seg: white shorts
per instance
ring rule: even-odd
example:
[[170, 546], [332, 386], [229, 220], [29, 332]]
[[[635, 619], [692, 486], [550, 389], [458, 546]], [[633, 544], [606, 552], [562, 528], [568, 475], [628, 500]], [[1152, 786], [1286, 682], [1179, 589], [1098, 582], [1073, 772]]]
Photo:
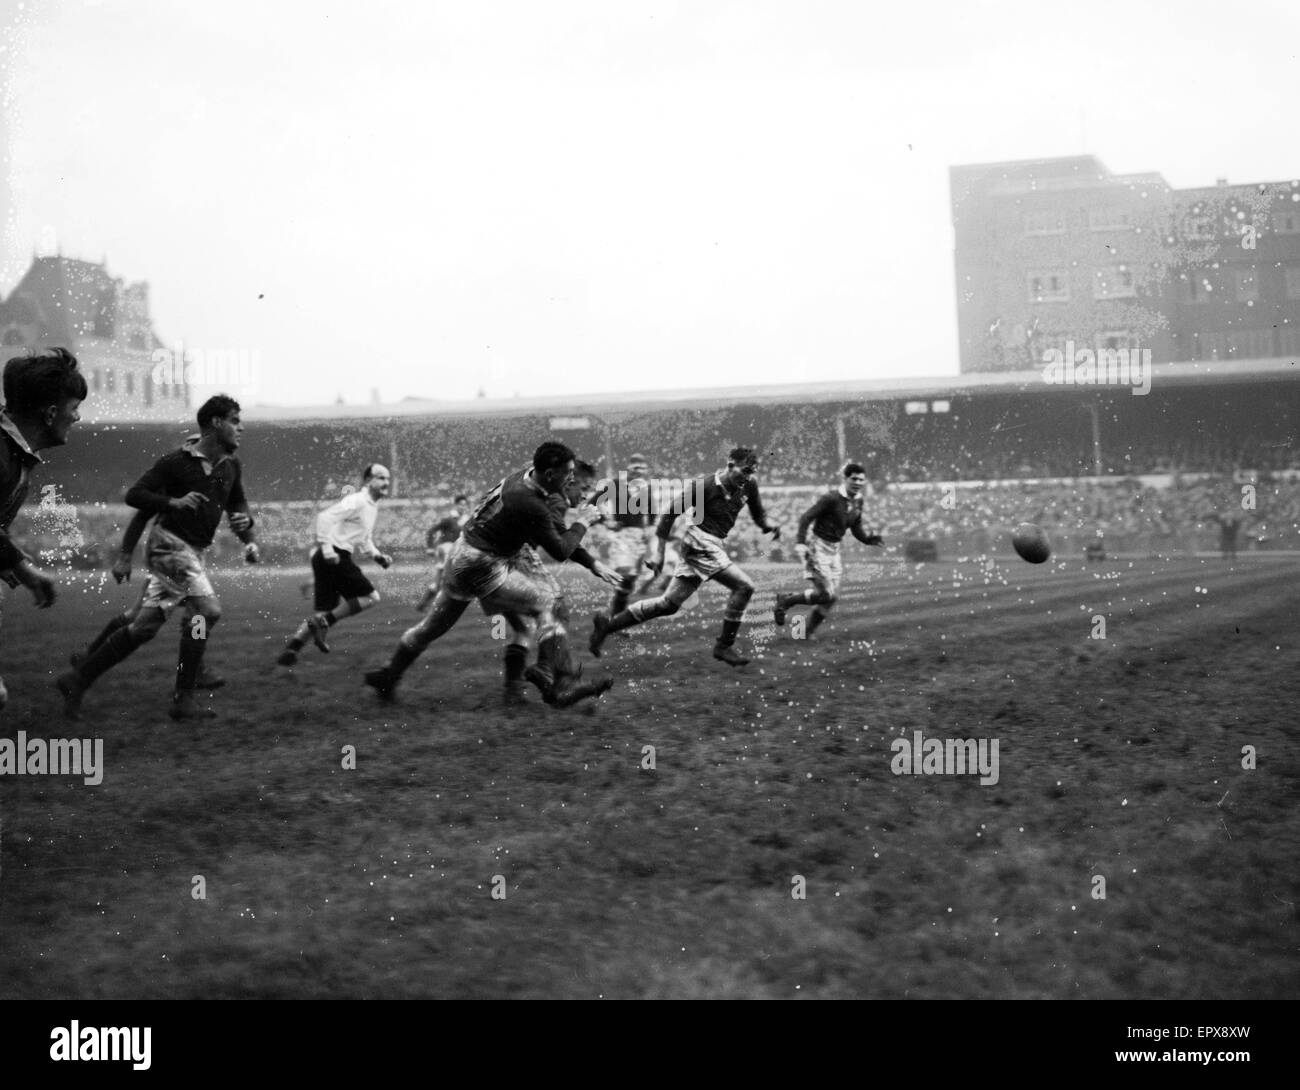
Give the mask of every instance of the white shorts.
[[214, 597], [215, 592], [204, 570], [202, 557], [198, 551], [174, 534], [154, 524], [146, 544], [146, 561], [150, 572], [141, 603], [143, 608], [157, 608], [166, 613], [189, 597]]
[[649, 532], [648, 528], [623, 527], [611, 533], [610, 542], [610, 563], [616, 569], [638, 571], [647, 555]]
[[812, 533], [808, 540], [808, 550], [804, 562], [806, 578], [813, 582], [817, 588], [833, 596], [837, 595], [843, 572], [840, 544], [828, 542]]
[[453, 598], [464, 601], [493, 597], [493, 605], [498, 610], [534, 614], [552, 605], [559, 589], [556, 581], [532, 549], [526, 546], [515, 557], [505, 558], [491, 554], [470, 545], [463, 538], [455, 544], [444, 573], [443, 591]]
[[700, 579], [706, 581], [714, 578], [733, 563], [727, 552], [723, 541], [691, 524], [685, 532], [678, 547], [679, 559], [673, 574], [674, 578]]

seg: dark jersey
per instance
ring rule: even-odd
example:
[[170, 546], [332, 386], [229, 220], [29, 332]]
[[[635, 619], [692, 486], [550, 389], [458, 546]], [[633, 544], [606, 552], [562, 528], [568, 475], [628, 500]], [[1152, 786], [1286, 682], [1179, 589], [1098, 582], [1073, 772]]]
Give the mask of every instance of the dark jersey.
[[30, 448], [7, 414], [0, 410], [0, 570], [6, 571], [18, 565], [27, 556], [9, 539], [8, 530], [26, 497], [29, 487], [29, 476], [31, 468], [42, 461]]
[[644, 529], [652, 524], [654, 517], [652, 506], [653, 497], [650, 488], [649, 481], [644, 478], [626, 478], [626, 487], [621, 485], [613, 492], [613, 511], [609, 518], [614, 526], [620, 529], [627, 528]]
[[[548, 495], [547, 502], [552, 514], [554, 528], [559, 535], [563, 535], [567, 529], [567, 513], [569, 505], [565, 497], [557, 492]], [[574, 549], [567, 559], [589, 570], [593, 570], [595, 559], [580, 543]]]
[[[738, 514], [742, 507], [748, 506], [754, 523], [765, 531], [768, 527], [755, 480], [748, 478], [733, 491], [721, 482], [721, 473], [695, 479], [691, 483], [687, 501], [696, 505], [694, 520], [701, 530], [719, 539], [725, 538], [734, 527]], [[660, 519], [656, 533], [662, 539], [667, 540], [678, 515], [669, 510]]]
[[544, 549], [556, 561], [568, 560], [586, 532], [587, 527], [580, 522], [562, 532], [557, 527], [555, 514], [550, 504], [550, 495], [533, 481], [530, 470], [517, 472], [504, 479], [486, 495], [464, 528], [463, 535], [468, 544], [497, 556], [511, 558], [526, 544]]
[[858, 540], [868, 543], [868, 535], [862, 526], [863, 510], [863, 496], [849, 498], [839, 489], [832, 489], [825, 493], [804, 513], [799, 522], [796, 543], [806, 543], [806, 535], [810, 527], [816, 536], [830, 543], [840, 543], [847, 531], [852, 530]]
[[[214, 465], [200, 455], [194, 443], [188, 443], [180, 449], [163, 457], [126, 493], [125, 502], [143, 512], [159, 515], [157, 525], [174, 534], [193, 547], [201, 549], [211, 545], [224, 512], [247, 512], [247, 504], [243, 493], [239, 460], [231, 454], [221, 458]], [[201, 492], [207, 499], [197, 510], [177, 510], [170, 507], [169, 500], [182, 497], [192, 491]]]
[[455, 516], [447, 516], [435, 524], [429, 531], [425, 542], [430, 549], [441, 544], [454, 543], [460, 536], [462, 525], [460, 519]]

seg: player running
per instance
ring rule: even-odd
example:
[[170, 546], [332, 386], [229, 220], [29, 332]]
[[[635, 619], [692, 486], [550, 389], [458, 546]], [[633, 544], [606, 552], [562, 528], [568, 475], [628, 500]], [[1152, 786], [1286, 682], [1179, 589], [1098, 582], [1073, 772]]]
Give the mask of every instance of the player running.
[[[573, 481], [575, 454], [561, 443], [545, 442], [536, 450], [531, 468], [509, 475], [486, 495], [464, 529], [449, 558], [441, 587], [426, 617], [403, 634], [388, 666], [367, 672], [364, 681], [384, 699], [390, 701], [403, 674], [428, 645], [451, 629], [474, 599], [478, 599], [489, 614], [519, 614], [535, 621], [538, 644], [538, 664], [525, 670], [523, 675], [541, 690], [545, 702], [565, 706], [608, 689], [610, 682], [578, 686], [571, 662], [565, 625], [556, 617], [554, 583], [518, 555], [526, 545], [542, 548], [557, 561], [591, 559], [580, 543], [588, 528], [600, 520], [600, 512], [589, 503], [577, 507], [575, 523], [560, 534], [549, 500]], [[611, 586], [618, 580], [612, 569], [591, 567]]]
[[358, 552], [370, 557], [384, 570], [390, 566], [392, 558], [378, 550], [372, 539], [378, 513], [378, 501], [390, 493], [391, 473], [383, 464], [374, 463], [366, 467], [362, 475], [363, 488], [350, 494], [318, 515], [316, 523], [316, 545], [311, 558], [314, 581], [314, 613], [302, 622], [277, 660], [278, 665], [293, 666], [309, 637], [322, 652], [330, 652], [325, 637], [327, 630], [346, 617], [360, 613], [378, 603], [380, 595], [352, 558]]
[[620, 583], [615, 589], [609, 610], [611, 617], [626, 607], [648, 553], [649, 531], [653, 518], [647, 460], [640, 454], [632, 454], [626, 472], [626, 487], [617, 490], [607, 501], [606, 522], [611, 531], [610, 550], [611, 563], [620, 577]]
[[155, 637], [174, 606], [185, 606], [174, 693], [168, 715], [177, 720], [212, 718], [216, 712], [197, 706], [194, 696], [209, 631], [220, 619], [221, 607], [203, 566], [202, 553], [211, 545], [224, 512], [245, 547], [245, 561], [255, 563], [260, 559], [243, 490], [241, 465], [236, 455], [243, 429], [238, 402], [224, 394], [209, 398], [197, 412], [200, 436], [159, 460], [126, 494], [126, 503], [145, 513], [157, 515], [147, 541], [146, 556], [150, 574], [141, 607], [134, 620], [111, 634], [75, 668], [57, 677], [55, 684], [64, 699], [66, 715], [77, 718], [85, 691], [105, 672]]
[[[511, 637], [505, 650], [504, 663], [505, 678], [504, 701], [507, 706], [526, 706], [528, 702], [524, 682], [528, 652], [532, 642], [535, 625], [532, 617], [516, 612], [509, 612], [503, 615], [511, 630]], [[586, 503], [596, 480], [595, 467], [584, 461], [577, 461], [572, 481], [564, 487], [562, 494], [552, 494], [547, 497], [556, 533], [562, 536], [566, 530], [566, 516], [569, 509], [576, 509]], [[526, 573], [540, 581], [546, 581], [554, 594], [554, 614], [557, 621], [567, 627], [571, 619], [565, 595], [557, 580], [532, 545], [524, 545], [511, 563], [512, 568]], [[580, 546], [570, 558], [607, 582], [615, 573]], [[566, 706], [588, 695], [598, 695], [613, 684], [607, 680], [588, 687], [570, 686], [565, 698]], [[556, 670], [557, 676], [569, 677], [574, 683], [581, 675], [581, 665], [573, 665], [571, 658]]]
[[434, 576], [416, 607], [417, 612], [425, 612], [433, 602], [441, 583], [446, 564], [453, 547], [470, 516], [468, 497], [462, 494], [455, 497], [453, 510], [429, 529], [426, 539], [426, 554], [434, 558]]
[[[72, 426], [80, 420], [78, 408], [89, 392], [83, 375], [79, 372], [77, 359], [67, 349], [57, 348], [11, 359], [5, 365], [3, 376], [4, 407], [0, 409], [0, 578], [12, 588], [23, 585], [31, 592], [38, 608], [50, 608], [56, 598], [56, 585], [52, 577], [32, 565], [31, 558], [10, 539], [7, 532], [28, 494], [30, 471], [41, 462], [38, 451], [67, 444]], [[0, 709], [7, 703], [8, 693], [0, 678]]]
[[[841, 543], [845, 533], [850, 531], [863, 544], [877, 546], [884, 544], [882, 536], [867, 533], [863, 525], [863, 509], [866, 474], [862, 464], [850, 461], [842, 469], [844, 483], [820, 496], [799, 520], [795, 550], [804, 564], [806, 577], [813, 584], [808, 590], [786, 593], [778, 592], [774, 615], [775, 624], [779, 627], [785, 624], [787, 610], [798, 605], [811, 604], [813, 608], [807, 620], [805, 635], [810, 637], [826, 618], [837, 599], [842, 572]], [[806, 540], [810, 527], [813, 533], [811, 544]]]
[[681, 540], [679, 564], [664, 595], [639, 601], [611, 617], [595, 614], [589, 648], [598, 657], [604, 640], [612, 633], [637, 625], [653, 618], [675, 614], [698, 590], [703, 582], [714, 579], [732, 592], [725, 607], [721, 633], [713, 648], [713, 657], [737, 668], [750, 662], [733, 649], [745, 609], [755, 591], [752, 581], [728, 556], [724, 540], [733, 528], [741, 507], [747, 506], [759, 530], [779, 541], [780, 527], [768, 523], [757, 489], [758, 456], [752, 448], [738, 447], [731, 450], [726, 468], [692, 482], [689, 495], [676, 496], [658, 522], [655, 558], [650, 567], [657, 572], [663, 569], [667, 542], [679, 513], [691, 502], [696, 511]]

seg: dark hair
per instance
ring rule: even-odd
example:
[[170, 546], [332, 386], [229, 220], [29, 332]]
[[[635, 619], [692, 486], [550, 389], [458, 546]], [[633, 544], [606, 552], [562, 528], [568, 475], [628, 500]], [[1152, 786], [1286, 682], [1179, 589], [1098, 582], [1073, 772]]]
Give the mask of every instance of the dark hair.
[[77, 358], [65, 348], [57, 347], [12, 358], [5, 365], [3, 377], [4, 400], [9, 409], [21, 412], [35, 412], [70, 399], [84, 400], [88, 392], [85, 377], [79, 372]]
[[569, 462], [575, 460], [575, 453], [567, 446], [559, 442], [549, 441], [540, 445], [533, 455], [533, 467], [536, 472], [543, 473], [558, 467], [562, 467]]
[[197, 415], [197, 421], [201, 429], [207, 428], [215, 418], [222, 418], [241, 411], [240, 404], [228, 395], [219, 394], [211, 397], [199, 408]]
[[847, 478], [852, 475], [866, 473], [865, 468], [859, 463], [851, 461], [845, 464], [842, 469], [842, 475]]
[[372, 463], [367, 465], [362, 474], [362, 482], [366, 483], [373, 477], [376, 466], [383, 465], [380, 463]]
[[728, 458], [731, 463], [738, 466], [743, 466], [751, 463], [755, 463], [759, 460], [756, 451], [752, 448], [739, 446], [732, 449], [729, 453]]
[[582, 460], [576, 460], [574, 473], [576, 478], [594, 480], [596, 476], [596, 470], [593, 464]]
[[463, 494], [459, 494], [454, 499], [454, 503], [459, 503], [463, 502], [468, 503], [469, 501], [467, 496]]

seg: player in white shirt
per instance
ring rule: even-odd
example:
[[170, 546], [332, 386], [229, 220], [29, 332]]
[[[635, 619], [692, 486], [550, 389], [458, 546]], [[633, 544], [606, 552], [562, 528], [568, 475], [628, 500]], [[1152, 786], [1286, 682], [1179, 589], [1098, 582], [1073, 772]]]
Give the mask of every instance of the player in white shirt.
[[391, 557], [378, 550], [372, 539], [378, 513], [378, 501], [390, 492], [391, 474], [384, 465], [376, 463], [366, 467], [362, 475], [363, 488], [346, 496], [318, 516], [316, 524], [316, 547], [312, 554], [315, 612], [300, 625], [277, 660], [280, 665], [293, 666], [299, 653], [310, 638], [322, 652], [330, 651], [325, 639], [326, 631], [345, 617], [362, 612], [379, 602], [379, 594], [352, 558], [358, 552], [371, 557], [385, 570], [392, 562]]

